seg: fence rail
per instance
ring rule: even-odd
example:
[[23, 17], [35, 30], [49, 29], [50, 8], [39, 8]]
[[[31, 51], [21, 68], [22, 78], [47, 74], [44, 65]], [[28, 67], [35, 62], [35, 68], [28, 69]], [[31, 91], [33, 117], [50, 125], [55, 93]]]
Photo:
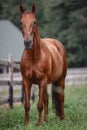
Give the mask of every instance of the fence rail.
[[[9, 61], [6, 61], [0, 60], [0, 66], [9, 67]], [[20, 65], [18, 63], [14, 62], [13, 63], [13, 68], [20, 69]]]
[[[0, 74], [0, 86], [7, 85], [9, 86], [9, 96], [7, 100], [1, 101], [0, 100], [0, 105], [2, 104], [9, 103], [10, 108], [13, 108], [13, 102], [20, 101], [23, 103], [24, 96], [22, 84], [21, 84], [22, 78], [20, 72], [13, 73], [13, 69], [15, 68], [20, 69], [19, 64], [14, 63], [12, 59], [11, 58], [10, 56], [9, 61], [4, 61], [0, 60], [0, 66], [4, 66], [9, 68], [9, 72], [7, 73]], [[66, 78], [65, 82], [66, 86], [71, 86], [87, 84], [87, 67], [83, 68], [74, 68], [68, 69]], [[21, 85], [21, 95], [19, 98], [14, 98], [13, 95], [13, 86], [15, 86], [16, 85]]]
[[87, 84], [87, 67], [83, 68], [74, 68], [68, 69], [66, 79], [66, 86], [70, 86], [79, 85], [83, 85]]

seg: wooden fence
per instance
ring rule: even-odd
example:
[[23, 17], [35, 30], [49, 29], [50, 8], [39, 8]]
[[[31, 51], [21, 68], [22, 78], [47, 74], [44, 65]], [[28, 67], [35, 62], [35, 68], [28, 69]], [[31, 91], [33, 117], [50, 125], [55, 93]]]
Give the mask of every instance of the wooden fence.
[[67, 72], [66, 81], [66, 86], [70, 86], [83, 85], [87, 84], [87, 67], [83, 67], [85, 68], [69, 68]]
[[[8, 73], [6, 73], [0, 74], [0, 84], [1, 86], [6, 85], [10, 86], [9, 87], [9, 96], [7, 100], [6, 100], [1, 101], [0, 99], [0, 104], [10, 103], [9, 104], [10, 108], [13, 108], [13, 103], [14, 101], [18, 102], [16, 101], [21, 101], [23, 104], [24, 96], [23, 87], [21, 83], [21, 75], [17, 73], [17, 74], [12, 73], [14, 72], [14, 68], [19, 69], [20, 69], [19, 64], [14, 63], [13, 60], [12, 56], [10, 54], [9, 57], [8, 61], [6, 61], [0, 60], [0, 66], [3, 66], [8, 68]], [[15, 98], [14, 100], [13, 95], [13, 85], [21, 85], [21, 97], [19, 98]]]
[[[2, 104], [9, 103], [9, 107], [12, 108], [13, 108], [13, 102], [21, 101], [23, 104], [24, 97], [23, 88], [21, 82], [22, 80], [20, 72], [13, 73], [14, 68], [19, 69], [20, 69], [19, 64], [14, 63], [12, 58], [10, 54], [9, 59], [9, 61], [4, 61], [0, 60], [0, 66], [3, 66], [8, 67], [8, 71], [9, 69], [8, 73], [6, 73], [0, 74], [0, 86], [7, 85], [9, 86], [9, 96], [7, 100], [1, 101], [0, 100], [0, 105]], [[87, 84], [87, 68], [71, 68], [73, 69], [68, 69], [66, 79], [66, 86], [73, 86]], [[15, 86], [16, 85], [21, 85], [21, 94], [20, 98], [14, 98], [13, 95], [13, 86]], [[33, 96], [32, 96], [34, 100], [34, 89], [32, 93]]]

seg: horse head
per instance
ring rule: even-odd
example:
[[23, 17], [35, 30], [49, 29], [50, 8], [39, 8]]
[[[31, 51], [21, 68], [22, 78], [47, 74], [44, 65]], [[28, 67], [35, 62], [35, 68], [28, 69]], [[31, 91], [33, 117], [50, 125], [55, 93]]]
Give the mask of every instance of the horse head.
[[20, 4], [21, 18], [20, 22], [21, 26], [22, 33], [24, 40], [24, 44], [26, 49], [31, 49], [33, 45], [33, 43], [35, 31], [37, 24], [35, 14], [35, 4], [33, 4], [31, 10], [29, 11], [25, 11], [25, 10], [22, 4]]

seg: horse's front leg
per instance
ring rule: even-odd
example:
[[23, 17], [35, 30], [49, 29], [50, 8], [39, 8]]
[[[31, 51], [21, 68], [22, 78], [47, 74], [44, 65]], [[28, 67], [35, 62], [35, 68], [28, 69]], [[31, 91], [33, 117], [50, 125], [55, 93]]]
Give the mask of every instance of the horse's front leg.
[[47, 88], [45, 88], [43, 101], [44, 103], [44, 121], [48, 121], [48, 97]]
[[31, 88], [31, 84], [28, 80], [24, 79], [23, 80], [23, 85], [25, 97], [25, 107], [24, 105], [25, 109], [25, 119], [24, 123], [27, 124], [28, 124], [29, 119], [28, 119], [30, 107], [30, 96]]
[[41, 125], [42, 123], [42, 113], [44, 100], [44, 92], [46, 88], [47, 84], [47, 80], [45, 79], [44, 79], [40, 81], [39, 86], [39, 100], [37, 105], [38, 111], [38, 125]]

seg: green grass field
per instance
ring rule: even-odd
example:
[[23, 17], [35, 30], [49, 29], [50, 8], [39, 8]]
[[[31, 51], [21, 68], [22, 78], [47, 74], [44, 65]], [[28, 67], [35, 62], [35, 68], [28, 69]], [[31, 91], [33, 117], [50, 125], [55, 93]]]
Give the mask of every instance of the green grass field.
[[30, 117], [30, 121], [29, 125], [25, 126], [24, 125], [24, 107], [23, 105], [19, 106], [15, 106], [14, 109], [4, 110], [0, 110], [0, 130], [87, 130], [87, 87], [85, 84], [84, 86], [68, 87], [66, 87], [65, 92], [65, 111], [66, 119], [63, 121], [59, 121], [61, 120], [57, 117], [55, 115], [52, 111], [51, 97], [50, 99], [49, 97], [49, 119], [47, 123], [43, 122], [42, 126], [37, 127], [37, 98], [35, 102], [35, 103], [31, 105]]

